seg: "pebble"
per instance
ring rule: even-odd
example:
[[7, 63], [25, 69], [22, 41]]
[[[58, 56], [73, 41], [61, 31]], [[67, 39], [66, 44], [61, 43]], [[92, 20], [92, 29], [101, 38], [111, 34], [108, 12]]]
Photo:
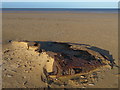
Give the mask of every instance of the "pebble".
[[28, 63], [32, 63], [30, 60]]
[[27, 65], [24, 65], [24, 67], [27, 67]]
[[30, 62], [26, 61], [25, 63], [28, 64]]
[[96, 85], [94, 83], [89, 83], [88, 85], [92, 86]]
[[84, 88], [86, 88], [86, 86], [81, 87]]
[[86, 79], [80, 79], [81, 82], [88, 82], [88, 80]]
[[32, 70], [32, 68], [29, 69]]
[[92, 75], [97, 75], [97, 73], [95, 72], [93, 72]]
[[12, 70], [10, 71], [17, 72], [16, 70]]
[[7, 73], [7, 77], [12, 77], [14, 75], [8, 74]]
[[15, 55], [15, 53], [11, 54], [14, 55]]
[[6, 71], [8, 69], [3, 69], [3, 71]]
[[4, 61], [2, 64], [6, 64]]
[[59, 80], [57, 78], [54, 80]]
[[82, 82], [79, 83], [83, 84], [87, 84], [88, 82], [89, 81], [86, 81]]
[[64, 85], [61, 85], [61, 87], [64, 87]]
[[21, 77], [24, 78], [26, 78], [26, 76]]
[[84, 78], [85, 78], [85, 75], [82, 75], [79, 77]]
[[27, 84], [27, 82], [26, 80], [23, 84], [23, 85]]
[[97, 71], [97, 73], [101, 73], [101, 71]]
[[29, 73], [28, 69], [27, 71], [26, 69], [25, 72]]
[[24, 86], [22, 87], [26, 88], [28, 87]]
[[20, 65], [19, 63], [17, 66], [18, 68], [22, 66]]
[[7, 58], [7, 60], [12, 60], [14, 58]]
[[6, 53], [10, 51], [11, 50], [8, 50], [4, 51], [4, 53]]
[[13, 60], [13, 58], [9, 58], [5, 57], [4, 60]]
[[4, 60], [8, 60], [8, 58], [6, 57], [4, 57]]
[[35, 65], [32, 66], [35, 67]]

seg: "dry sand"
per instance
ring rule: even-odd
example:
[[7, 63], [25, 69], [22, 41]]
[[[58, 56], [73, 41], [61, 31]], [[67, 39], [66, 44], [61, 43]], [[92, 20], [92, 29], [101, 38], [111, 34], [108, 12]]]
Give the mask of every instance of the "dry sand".
[[[25, 13], [19, 12], [21, 13], [3, 13], [3, 40], [3, 51], [7, 49], [13, 50], [13, 46], [7, 44], [8, 39], [9, 40], [19, 40], [40, 41], [53, 41], [68, 42], [84, 44], [87, 44], [98, 47], [102, 49], [107, 50], [112, 54], [116, 64], [118, 64], [118, 19], [117, 14], [95, 13], [82, 13], [62, 12], [58, 13], [54, 12], [37, 12]], [[33, 70], [32, 74], [26, 74], [22, 71], [18, 69], [17, 73], [11, 73], [15, 75], [15, 77], [11, 79], [10, 80], [10, 75], [4, 77], [5, 71], [3, 71], [3, 86], [4, 88], [15, 87], [24, 87], [24, 85], [19, 84], [15, 84], [19, 82], [16, 81], [24, 81], [18, 77], [23, 75], [28, 75], [29, 77], [29, 82], [32, 82], [26, 87], [45, 87], [46, 85], [38, 79], [39, 77], [39, 67], [38, 65], [35, 70], [36, 71]], [[115, 75], [118, 74], [117, 68], [115, 67], [111, 70], [109, 70], [105, 72], [101, 73], [101, 79], [91, 88], [117, 88], [118, 86], [118, 76]], [[14, 66], [15, 62], [11, 60], [11, 61], [6, 62], [5, 60], [5, 66], [3, 66], [3, 69], [8, 68], [10, 64]], [[26, 60], [24, 57], [21, 62]], [[35, 60], [33, 64], [37, 64]], [[17, 55], [13, 55], [14, 58]], [[6, 57], [8, 56], [2, 55]]]

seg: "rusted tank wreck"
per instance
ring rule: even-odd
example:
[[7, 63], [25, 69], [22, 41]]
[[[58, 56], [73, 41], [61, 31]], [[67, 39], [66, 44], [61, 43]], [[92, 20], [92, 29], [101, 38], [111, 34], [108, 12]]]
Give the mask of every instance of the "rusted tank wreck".
[[44, 67], [44, 71], [47, 76], [57, 76], [57, 77], [70, 75], [74, 75], [78, 74], [85, 73], [89, 72], [104, 66], [109, 66], [110, 63], [108, 59], [105, 55], [103, 55], [100, 53], [96, 52], [93, 50], [89, 49], [91, 46], [88, 47], [88, 46], [72, 44], [68, 43], [54, 42], [50, 42], [34, 41], [35, 42], [27, 41], [21, 41], [19, 42], [23, 42], [27, 44], [27, 49], [34, 47], [36, 48], [33, 50], [41, 54], [40, 55], [40, 56], [44, 54], [44, 58], [45, 56], [47, 57], [45, 66]]
[[48, 43], [50, 44], [50, 48], [54, 48], [54, 50], [50, 49], [46, 49], [41, 47], [41, 49], [44, 49], [44, 53], [45, 53], [49, 56], [47, 57], [51, 57], [52, 59], [48, 60], [50, 59], [48, 58], [47, 62], [45, 66], [48, 66], [43, 69], [47, 71], [45, 71], [48, 76], [55, 76], [59, 77], [63, 76], [72, 75], [80, 74], [89, 72], [104, 66], [109, 66], [110, 63], [107, 57], [99, 53], [89, 49], [87, 47], [79, 46], [81, 45], [77, 45], [65, 43], [50, 42], [52, 43]]

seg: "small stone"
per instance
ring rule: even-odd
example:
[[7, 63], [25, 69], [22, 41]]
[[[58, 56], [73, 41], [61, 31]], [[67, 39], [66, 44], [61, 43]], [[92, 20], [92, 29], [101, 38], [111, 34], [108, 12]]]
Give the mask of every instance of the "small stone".
[[10, 60], [13, 60], [13, 58], [10, 58]]
[[12, 40], [8, 40], [8, 42], [12, 42]]
[[29, 64], [30, 67], [33, 65]]
[[12, 70], [10, 71], [17, 72], [16, 70]]
[[84, 88], [86, 88], [86, 86], [81, 87]]
[[18, 69], [20, 67], [22, 66], [19, 64], [17, 64]]
[[32, 70], [32, 68], [29, 69]]
[[26, 65], [27, 64], [30, 62], [26, 61]]
[[92, 73], [93, 76], [98, 74], [95, 72]]
[[8, 60], [11, 60], [11, 58], [8, 58]]
[[87, 84], [89, 82], [87, 81], [84, 81], [79, 83], [83, 84]]
[[85, 78], [85, 75], [82, 75], [79, 77], [84, 78]]
[[61, 87], [64, 87], [64, 85], [61, 85]]
[[4, 51], [4, 53], [6, 53], [10, 51], [11, 50], [8, 50]]
[[24, 65], [24, 67], [27, 67], [27, 65]]
[[26, 78], [26, 76], [21, 77], [24, 78]]
[[57, 78], [54, 80], [59, 80]]
[[35, 65], [32, 66], [35, 67]]
[[15, 55], [15, 53], [11, 54], [14, 55]]
[[6, 71], [8, 69], [3, 69], [3, 71]]
[[85, 82], [88, 82], [88, 80], [86, 79], [82, 80]]
[[6, 62], [1, 63], [4, 65], [5, 63]]
[[101, 71], [97, 71], [97, 73], [101, 73]]
[[28, 69], [27, 71], [26, 69], [25, 72], [29, 73]]
[[14, 75], [8, 74], [7, 73], [7, 77], [12, 77]]
[[4, 60], [8, 60], [8, 58], [6, 57], [4, 57]]
[[24, 86], [22, 87], [26, 88], [28, 87]]
[[89, 83], [88, 85], [92, 86], [96, 85], [94, 83]]
[[27, 84], [27, 82], [26, 80], [23, 84], [23, 85]]

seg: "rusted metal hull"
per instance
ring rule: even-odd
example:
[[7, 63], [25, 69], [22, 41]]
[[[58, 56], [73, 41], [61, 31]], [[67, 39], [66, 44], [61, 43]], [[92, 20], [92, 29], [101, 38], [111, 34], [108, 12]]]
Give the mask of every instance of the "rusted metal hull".
[[[73, 75], [84, 73], [90, 72], [96, 69], [104, 66], [109, 64], [110, 63], [107, 57], [103, 55], [100, 53], [93, 51], [95, 50], [91, 50], [87, 47], [84, 47], [80, 45], [71, 44], [67, 43], [55, 42], [49, 42], [33, 41], [18, 41], [21, 42], [26, 42], [28, 46], [28, 50], [30, 46], [31, 47], [38, 47], [34, 50], [39, 53], [45, 52], [48, 56], [49, 57], [51, 57], [54, 61], [52, 65], [54, 65], [51, 68], [52, 71], [51, 72], [47, 72], [47, 69], [46, 72], [47, 76], [53, 76], [60, 77], [64, 76]], [[51, 62], [51, 60], [47, 60], [50, 62]], [[44, 68], [44, 70], [46, 69], [48, 68]]]

